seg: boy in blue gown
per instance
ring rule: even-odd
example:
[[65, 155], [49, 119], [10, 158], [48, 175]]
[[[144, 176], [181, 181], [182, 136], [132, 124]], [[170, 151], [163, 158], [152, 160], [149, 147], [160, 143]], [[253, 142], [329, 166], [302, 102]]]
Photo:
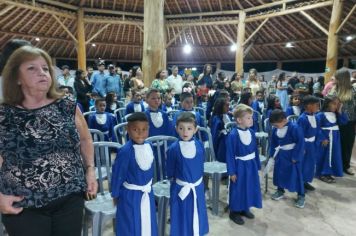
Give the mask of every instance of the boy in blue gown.
[[260, 163], [256, 139], [254, 131], [250, 129], [253, 125], [253, 109], [245, 104], [238, 104], [234, 111], [234, 117], [237, 123], [237, 128], [234, 128], [229, 134], [226, 141], [226, 158], [228, 175], [230, 176], [229, 195], [229, 205], [230, 211], [229, 218], [235, 223], [240, 225], [244, 224], [244, 220], [240, 216], [244, 216], [250, 219], [254, 219], [254, 215], [250, 212], [250, 207], [262, 208], [262, 201], [258, 171], [260, 168]]
[[130, 114], [134, 112], [144, 112], [145, 110], [145, 108], [143, 104], [141, 92], [137, 89], [134, 89], [131, 91], [132, 95], [132, 100], [131, 102], [127, 104], [126, 109], [126, 115]]
[[106, 141], [115, 141], [115, 138], [113, 129], [116, 124], [116, 120], [113, 114], [106, 112], [105, 113], [106, 106], [106, 102], [104, 98], [99, 98], [95, 100], [95, 103], [96, 113], [89, 116], [88, 123], [88, 125], [90, 129], [95, 129], [99, 130], [104, 133], [105, 142]]
[[170, 236], [204, 235], [209, 232], [208, 220], [205, 199], [203, 177], [203, 165], [205, 157], [203, 144], [193, 136], [197, 131], [197, 124], [194, 115], [189, 112], [182, 112], [177, 119], [176, 130], [178, 132], [180, 139], [172, 144], [167, 151], [168, 160], [167, 161], [167, 172], [168, 176], [171, 180], [170, 197], [170, 205], [171, 223]]
[[141, 112], [136, 112], [127, 118], [128, 125], [127, 129], [130, 140], [119, 150], [112, 169], [112, 197], [117, 201], [116, 224], [116, 236], [134, 236], [149, 235], [158, 236], [154, 197], [152, 188], [152, 181], [154, 173], [153, 166], [153, 160], [154, 160], [152, 148], [150, 144], [144, 141], [148, 136], [148, 128], [149, 130], [148, 120], [145, 114]]
[[298, 196], [295, 205], [298, 208], [304, 208], [305, 202], [304, 186], [301, 162], [303, 158], [304, 148], [304, 137], [301, 129], [294, 123], [287, 120], [286, 115], [281, 109], [276, 109], [271, 112], [270, 118], [270, 124], [274, 127], [271, 138], [270, 156], [274, 158], [275, 162], [273, 174], [273, 184], [277, 187], [277, 191], [271, 196], [273, 200], [281, 200], [284, 196], [284, 188], [291, 192], [297, 192]]
[[[315, 174], [315, 170], [317, 158], [319, 154], [316, 148], [317, 143], [320, 142], [320, 127], [317, 123], [315, 114], [319, 109], [319, 104], [320, 100], [314, 96], [308, 95], [303, 98], [303, 103], [305, 111], [300, 115], [297, 121], [298, 126], [302, 131], [304, 136], [305, 144], [305, 150], [304, 155], [302, 159], [302, 167], [304, 186], [305, 190], [314, 191], [315, 189], [310, 183], [312, 182]], [[328, 142], [327, 139], [323, 140], [323, 144]]]
[[257, 111], [262, 115], [264, 110], [266, 106], [265, 104], [264, 91], [260, 90], [256, 92], [256, 99], [252, 102], [251, 106], [253, 109], [253, 110]]

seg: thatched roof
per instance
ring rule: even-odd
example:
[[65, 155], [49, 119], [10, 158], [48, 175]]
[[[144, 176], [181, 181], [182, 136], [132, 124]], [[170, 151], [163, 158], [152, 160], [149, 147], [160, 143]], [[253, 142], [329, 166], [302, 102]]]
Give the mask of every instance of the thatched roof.
[[[167, 40], [170, 44], [167, 50], [168, 62], [175, 63], [185, 61], [204, 62], [234, 62], [235, 53], [230, 51], [231, 41], [236, 41], [238, 14], [238, 10], [246, 10], [246, 39], [270, 16], [266, 22], [245, 46], [245, 61], [276, 61], [318, 59], [326, 58], [327, 34], [313, 24], [300, 12], [277, 16], [281, 10], [282, 5], [272, 5], [276, 1], [268, 0], [165, 0], [165, 9]], [[54, 1], [50, 0], [16, 1], [0, 0], [0, 46], [12, 38], [23, 38], [44, 49], [56, 58], [76, 58], [76, 44], [72, 37], [76, 37], [77, 25], [77, 8], [84, 8], [86, 40], [92, 39], [87, 45], [87, 59], [94, 59], [101, 58], [125, 62], [140, 62], [142, 58], [143, 36], [143, 0], [66, 0]], [[318, 22], [324, 29], [328, 30], [332, 7], [332, 1], [328, 0], [282, 0], [286, 3], [285, 10], [304, 9], [306, 13]], [[339, 57], [356, 57], [356, 40], [347, 42], [345, 37], [356, 33], [356, 10], [346, 22], [339, 33]], [[355, 5], [356, 0], [346, 0], [341, 14], [343, 20]], [[187, 43], [191, 44], [194, 51], [189, 57], [183, 54], [182, 47]], [[294, 48], [285, 48], [286, 42], [293, 42]], [[320, 7], [308, 10], [308, 6], [313, 6], [318, 3]], [[35, 41], [36, 36], [41, 41]], [[63, 29], [64, 25], [69, 32]]]

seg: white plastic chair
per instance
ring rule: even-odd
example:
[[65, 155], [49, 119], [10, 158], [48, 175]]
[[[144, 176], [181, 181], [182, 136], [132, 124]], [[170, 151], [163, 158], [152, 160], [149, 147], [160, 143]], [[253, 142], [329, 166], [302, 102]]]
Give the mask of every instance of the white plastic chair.
[[[116, 211], [116, 207], [113, 202], [111, 195], [111, 167], [109, 159], [111, 158], [109, 148], [114, 148], [118, 149], [122, 147], [122, 145], [118, 143], [108, 142], [94, 142], [95, 159], [96, 165], [98, 168], [98, 176], [99, 190], [97, 196], [97, 198], [90, 201], [85, 202], [83, 233], [84, 236], [88, 235], [89, 222], [91, 222], [92, 230], [92, 236], [98, 236], [102, 235], [103, 227], [104, 223], [115, 218]], [[104, 191], [103, 183], [105, 180], [108, 181], [109, 191]], [[107, 178], [104, 178], [103, 172], [101, 167], [105, 167], [106, 171]], [[102, 160], [105, 160], [104, 164]]]
[[124, 144], [128, 141], [127, 132], [127, 122], [124, 122], [114, 126], [114, 134], [117, 141], [118, 142], [122, 144]]

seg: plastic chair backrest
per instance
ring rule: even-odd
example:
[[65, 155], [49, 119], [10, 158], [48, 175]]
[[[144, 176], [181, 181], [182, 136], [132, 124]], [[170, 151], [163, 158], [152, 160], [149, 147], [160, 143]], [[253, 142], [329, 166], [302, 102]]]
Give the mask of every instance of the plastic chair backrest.
[[203, 127], [198, 126], [197, 138], [204, 144], [206, 143], [202, 140], [203, 135], [201, 134], [206, 134], [203, 136], [207, 136], [208, 138], [207, 142], [208, 146], [204, 145], [206, 153], [206, 161], [210, 162], [212, 161], [216, 161], [215, 153], [213, 144], [212, 137], [210, 130], [210, 129]]
[[108, 182], [109, 190], [111, 193], [111, 155], [110, 148], [115, 148], [117, 152], [122, 146], [121, 144], [112, 142], [94, 142], [94, 150], [95, 162], [98, 172], [99, 193], [104, 194], [104, 189], [103, 184], [104, 180], [103, 175], [102, 168], [103, 166], [106, 172], [106, 178]]
[[207, 127], [207, 122], [206, 113], [206, 109], [205, 109], [201, 107], [194, 107], [193, 109], [198, 112], [199, 112], [200, 116], [202, 117], [204, 122], [204, 126]]
[[[168, 148], [168, 142], [173, 142], [179, 139], [175, 138], [177, 137], [169, 136], [165, 136], [161, 135], [163, 136], [153, 136], [146, 139], [146, 141], [152, 143], [153, 153], [157, 155], [158, 156], [154, 158], [154, 170], [155, 168], [154, 175], [154, 182], [157, 182], [158, 179], [161, 180], [167, 179], [167, 176], [164, 176], [164, 173], [163, 166], [162, 162], [167, 160], [167, 154], [166, 152]], [[163, 148], [163, 154], [162, 151], [162, 146]], [[158, 166], [159, 170], [156, 169]], [[158, 163], [155, 162], [158, 161]]]
[[177, 112], [179, 112], [179, 110], [174, 110], [176, 109], [169, 111], [167, 113], [168, 116], [170, 121], [173, 121], [174, 117]]
[[229, 132], [234, 128], [238, 125], [237, 124], [236, 121], [231, 121], [233, 122], [229, 122], [225, 124], [225, 128], [227, 132]]
[[119, 108], [121, 108], [125, 107], [125, 102], [120, 100], [121, 101], [117, 101], [119, 105]]
[[254, 114], [257, 114], [258, 120], [258, 127], [260, 132], [264, 131], [263, 130], [262, 117], [262, 116], [258, 111], [254, 110], [254, 112], [253, 110]]
[[299, 116], [295, 115], [291, 115], [287, 117], [287, 120], [293, 122], [297, 122]]
[[116, 109], [114, 112], [114, 113], [118, 124], [126, 121], [125, 117], [126, 113], [126, 108], [124, 107], [123, 107]]
[[96, 111], [87, 111], [89, 112], [84, 112], [83, 115], [86, 121], [87, 120], [88, 121], [89, 116], [96, 113]]
[[104, 133], [99, 130], [95, 129], [89, 129], [89, 131], [92, 137], [93, 141], [94, 142], [98, 142], [105, 141], [105, 138]]
[[124, 144], [128, 141], [127, 138], [127, 124], [129, 123], [125, 122], [124, 122], [114, 126], [114, 134], [117, 141], [118, 143], [121, 138], [122, 143], [121, 141], [120, 143]]

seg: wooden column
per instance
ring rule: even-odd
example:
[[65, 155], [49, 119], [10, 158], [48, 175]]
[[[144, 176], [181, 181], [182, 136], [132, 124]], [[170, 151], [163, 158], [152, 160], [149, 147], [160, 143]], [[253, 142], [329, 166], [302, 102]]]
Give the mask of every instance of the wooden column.
[[164, 0], [144, 0], [144, 42], [143, 49], [142, 68], [144, 79], [145, 86], [149, 87], [154, 79], [156, 74], [158, 70], [166, 68], [166, 32], [164, 18]]
[[325, 83], [327, 83], [332, 75], [336, 72], [338, 59], [338, 36], [336, 32], [340, 24], [341, 16], [342, 12], [343, 4], [342, 0], [334, 0], [333, 5], [331, 17], [329, 26], [328, 39], [327, 48], [327, 52], [325, 74]]
[[77, 28], [77, 53], [78, 69], [86, 70], [86, 45], [85, 38], [84, 19], [84, 13], [83, 9], [80, 8], [78, 11]]
[[243, 61], [244, 49], [245, 31], [245, 23], [246, 13], [242, 11], [239, 13], [238, 32], [237, 37], [237, 41], [236, 45], [237, 47], [236, 51], [235, 66], [235, 71], [239, 74], [243, 74]]

